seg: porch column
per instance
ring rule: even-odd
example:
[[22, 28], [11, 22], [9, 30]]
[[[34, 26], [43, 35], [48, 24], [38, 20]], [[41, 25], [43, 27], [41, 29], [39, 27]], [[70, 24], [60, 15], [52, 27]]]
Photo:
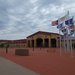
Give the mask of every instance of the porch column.
[[51, 47], [51, 39], [49, 37], [49, 47]]
[[43, 47], [45, 42], [44, 39], [44, 38], [41, 40], [43, 40], [42, 45], [43, 43]]
[[36, 38], [34, 41], [34, 47], [38, 47], [36, 45]]

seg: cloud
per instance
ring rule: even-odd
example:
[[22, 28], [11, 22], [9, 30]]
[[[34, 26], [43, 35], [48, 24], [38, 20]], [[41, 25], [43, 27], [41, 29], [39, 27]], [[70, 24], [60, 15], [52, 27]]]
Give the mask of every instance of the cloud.
[[[66, 14], [69, 9], [70, 13], [70, 16], [73, 16], [75, 12], [75, 1], [73, 0], [61, 0], [63, 1], [59, 0], [0, 0], [0, 18], [1, 16], [0, 21], [0, 39], [16, 39], [25, 38], [33, 33], [34, 33], [38, 31], [42, 31], [40, 30], [45, 31], [54, 32], [58, 33], [58, 29], [56, 27], [52, 27], [51, 25], [51, 21], [58, 19], [60, 17], [61, 17]], [[11, 38], [8, 38], [9, 37]]]

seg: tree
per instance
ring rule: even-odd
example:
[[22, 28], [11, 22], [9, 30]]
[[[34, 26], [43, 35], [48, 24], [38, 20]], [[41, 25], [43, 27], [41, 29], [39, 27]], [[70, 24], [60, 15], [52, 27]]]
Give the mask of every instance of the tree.
[[3, 48], [4, 48], [4, 44], [1, 44], [0, 47]]

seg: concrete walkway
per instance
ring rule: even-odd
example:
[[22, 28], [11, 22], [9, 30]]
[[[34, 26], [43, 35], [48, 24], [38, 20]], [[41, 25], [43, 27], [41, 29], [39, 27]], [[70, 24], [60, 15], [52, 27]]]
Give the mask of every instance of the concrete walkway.
[[19, 65], [15, 63], [5, 59], [1, 57], [0, 58], [0, 75], [40, 75], [30, 70]]

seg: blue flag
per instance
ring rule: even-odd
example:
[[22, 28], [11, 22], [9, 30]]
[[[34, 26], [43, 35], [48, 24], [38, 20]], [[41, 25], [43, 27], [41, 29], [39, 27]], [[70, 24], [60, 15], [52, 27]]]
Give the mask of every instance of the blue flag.
[[69, 27], [70, 30], [73, 30], [74, 29], [74, 25], [72, 23]]
[[63, 34], [68, 34], [68, 30], [66, 28], [62, 30], [61, 30]]
[[62, 28], [63, 27], [63, 23], [62, 23], [58, 25], [57, 28]]
[[62, 31], [62, 32], [66, 32], [66, 29], [65, 29], [63, 30]]
[[70, 33], [70, 35], [73, 35], [74, 34], [74, 30], [71, 30]]
[[66, 25], [73, 24], [73, 18], [70, 19], [65, 21], [65, 23]]

